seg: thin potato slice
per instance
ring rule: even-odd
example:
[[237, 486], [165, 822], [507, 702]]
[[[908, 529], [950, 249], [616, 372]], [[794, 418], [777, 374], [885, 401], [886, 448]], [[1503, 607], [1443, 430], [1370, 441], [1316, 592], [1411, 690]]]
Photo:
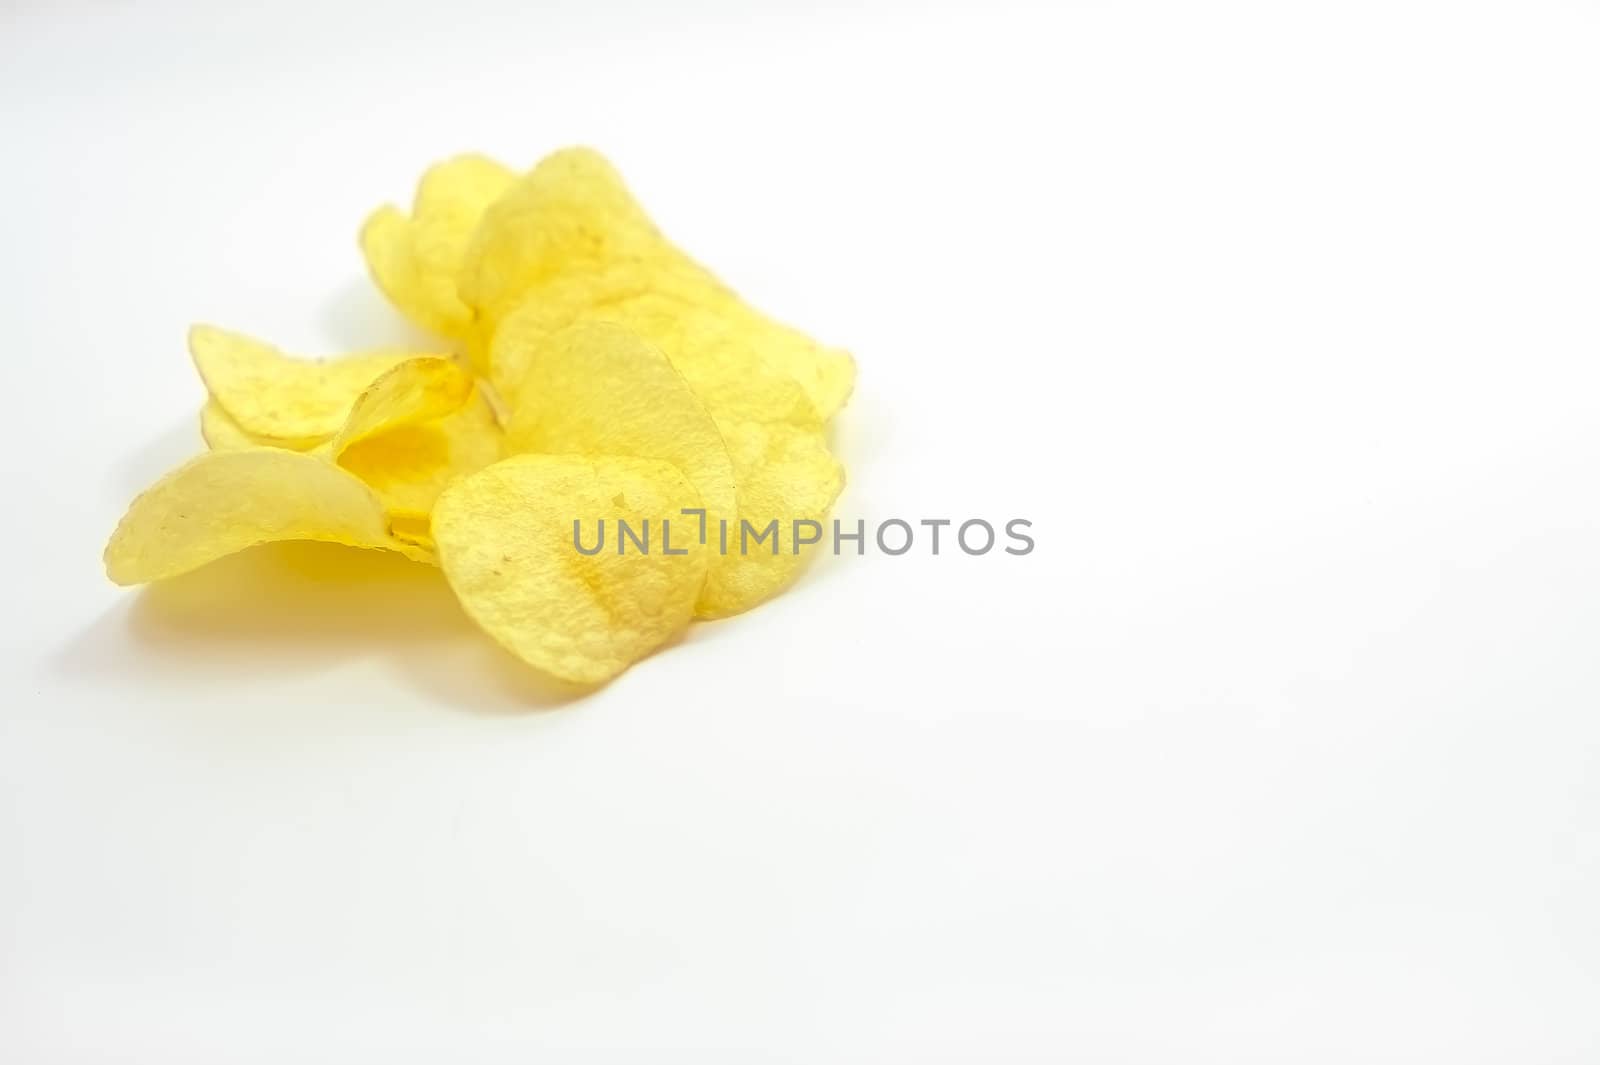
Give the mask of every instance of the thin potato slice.
[[372, 278], [394, 306], [416, 324], [443, 337], [464, 337], [471, 323], [471, 312], [457, 295], [456, 281], [465, 249], [484, 210], [513, 182], [516, 174], [499, 163], [479, 155], [461, 155], [430, 168], [421, 178], [410, 217], [394, 206], [382, 206], [367, 219], [360, 232], [360, 243]]
[[208, 399], [200, 412], [200, 427], [202, 436], [210, 450], [234, 450], [250, 447], [261, 446], [261, 442], [244, 431], [214, 399]]
[[444, 417], [425, 422], [400, 425], [378, 435], [369, 436], [339, 450], [336, 462], [368, 484], [380, 497], [396, 535], [413, 542], [425, 543], [428, 518], [438, 497], [448, 484], [500, 460], [503, 455], [503, 432], [482, 390], [474, 390], [459, 408]]
[[474, 380], [454, 359], [432, 356], [419, 356], [404, 361], [383, 373], [357, 397], [344, 424], [335, 436], [330, 450], [335, 457], [354, 445], [400, 428], [418, 425], [444, 417], [460, 409], [473, 393]]
[[663, 354], [626, 330], [605, 323], [570, 327], [538, 342], [536, 351], [518, 355], [528, 367], [507, 426], [507, 448], [512, 452], [621, 456], [670, 462], [686, 475], [701, 499], [709, 528], [737, 516], [733, 465], [716, 424], [687, 383]]
[[487, 208], [464, 253], [457, 288], [463, 303], [475, 312], [474, 331], [484, 346], [501, 320], [538, 287], [565, 274], [597, 271], [619, 262], [651, 263], [674, 254], [609, 162], [596, 151], [579, 147], [553, 152], [515, 182]]
[[[721, 315], [725, 324], [722, 342], [726, 347], [720, 353], [719, 374], [727, 375], [735, 365], [752, 363], [751, 351], [758, 351], [762, 364], [786, 373], [800, 384], [821, 421], [830, 421], [845, 405], [855, 389], [856, 368], [853, 356], [843, 349], [823, 346], [800, 331], [772, 319], [732, 294], [708, 303], [712, 311]], [[727, 376], [719, 376], [719, 382], [729, 382]]]
[[793, 376], [767, 362], [752, 345], [762, 339], [737, 332], [730, 318], [662, 291], [638, 291], [631, 283], [575, 274], [547, 286], [505, 319], [493, 341], [490, 360], [495, 386], [506, 398], [523, 395], [531, 354], [541, 349], [551, 335], [566, 327], [605, 323], [624, 328], [662, 351], [708, 411], [718, 419], [769, 421], [819, 428], [823, 418]]
[[175, 576], [256, 544], [285, 540], [318, 540], [357, 547], [392, 549], [418, 560], [427, 561], [427, 553], [391, 537], [381, 501], [360, 479], [318, 457], [276, 448], [261, 447], [205, 453], [173, 471], [135, 499], [105, 548], [105, 562], [110, 580], [127, 586]]
[[[854, 384], [854, 362], [846, 352], [827, 348], [757, 312], [661, 234], [605, 158], [589, 149], [575, 148], [556, 152], [511, 186], [485, 212], [463, 258], [458, 284], [459, 297], [475, 314], [468, 346], [475, 364], [501, 387], [518, 369], [500, 370], [490, 352], [505, 321], [530, 303], [539, 305], [546, 329], [593, 319], [601, 311], [663, 349], [715, 412], [719, 403], [737, 401], [748, 408], [742, 415], [761, 420], [788, 420], [788, 412], [760, 410], [750, 405], [761, 397], [760, 379], [776, 373], [799, 382], [816, 417], [825, 422], [844, 404]], [[664, 300], [669, 311], [625, 306], [643, 296]]]
[[[625, 329], [600, 322], [569, 327], [544, 338], [516, 325], [522, 311], [503, 327], [495, 351], [525, 366], [507, 430], [507, 447], [514, 452], [611, 454], [669, 461], [685, 473], [704, 501], [706, 538], [718, 543], [695, 614], [702, 617], [722, 617], [748, 610], [788, 585], [805, 557], [791, 550], [794, 520], [822, 521], [842, 488], [842, 469], [826, 449], [805, 397], [792, 378], [775, 378], [768, 382], [771, 408], [795, 411], [794, 422], [767, 423], [739, 418], [744, 407], [725, 408], [724, 416], [713, 419], [690, 386], [664, 355]], [[775, 555], [768, 539], [752, 553], [741, 552], [743, 521], [759, 532], [776, 520], [780, 531]], [[731, 537], [726, 551], [720, 545], [725, 521]], [[697, 538], [702, 524], [696, 515], [693, 527]], [[527, 350], [513, 350], [520, 341], [531, 345]]]
[[320, 439], [293, 441], [275, 441], [259, 439], [245, 432], [228, 414], [215, 399], [208, 399], [201, 409], [200, 420], [201, 435], [210, 450], [234, 450], [246, 447], [271, 446], [290, 450], [310, 452], [322, 447], [325, 451], [328, 441]]
[[293, 359], [275, 348], [246, 336], [199, 324], [190, 330], [189, 347], [197, 368], [212, 398], [247, 435], [277, 445], [300, 445], [328, 439], [342, 427], [357, 397], [382, 374], [417, 353], [369, 352], [323, 361]]
[[725, 551], [720, 529], [712, 533], [718, 553], [697, 609], [700, 617], [725, 617], [744, 612], [776, 595], [791, 583], [818, 545], [801, 545], [797, 552], [796, 522], [815, 522], [820, 528], [801, 527], [802, 539], [820, 541], [829, 513], [844, 486], [844, 470], [825, 445], [820, 433], [788, 425], [751, 423], [722, 426], [738, 484], [738, 527], [729, 526]]
[[[672, 554], [662, 549], [660, 524], [701, 503], [689, 480], [671, 464], [618, 457], [523, 455], [506, 459], [450, 486], [438, 500], [432, 526], [442, 568], [468, 615], [514, 655], [550, 675], [575, 684], [596, 684], [610, 679], [686, 627], [706, 575], [707, 551], [672, 522]], [[634, 531], [650, 526], [651, 550], [616, 552], [616, 520], [625, 519]], [[584, 547], [590, 547], [602, 520], [609, 536], [597, 554], [585, 555], [575, 545], [574, 521], [582, 524]]]

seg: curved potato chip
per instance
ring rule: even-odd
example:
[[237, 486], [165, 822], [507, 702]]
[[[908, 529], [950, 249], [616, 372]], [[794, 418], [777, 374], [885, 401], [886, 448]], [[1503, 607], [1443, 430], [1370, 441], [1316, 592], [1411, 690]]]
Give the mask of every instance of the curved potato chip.
[[298, 451], [313, 451], [326, 446], [327, 441], [319, 439], [275, 441], [256, 438], [245, 432], [228, 414], [215, 399], [208, 399], [201, 409], [200, 420], [201, 434], [210, 450], [234, 450], [245, 447], [268, 446]]
[[[696, 611], [700, 617], [726, 617], [751, 609], [783, 590], [798, 574], [815, 549], [804, 540], [823, 541], [827, 516], [844, 486], [844, 469], [828, 450], [820, 433], [788, 425], [749, 422], [722, 426], [738, 484], [739, 525], [728, 529], [725, 550], [720, 529], [714, 534], [718, 553]], [[803, 528], [804, 539], [797, 535], [797, 523], [815, 523], [819, 528]]]
[[202, 436], [210, 450], [235, 450], [247, 447], [260, 446], [260, 442], [240, 428], [214, 399], [208, 399], [200, 413], [200, 427]]
[[428, 519], [437, 498], [448, 484], [500, 460], [503, 455], [503, 432], [483, 391], [474, 389], [465, 403], [444, 417], [418, 423], [404, 424], [345, 446], [337, 452], [337, 464], [357, 475], [379, 495], [396, 535], [413, 542], [425, 543]]
[[[683, 471], [703, 499], [704, 525], [696, 517], [695, 530], [720, 543], [725, 521], [731, 545], [714, 553], [695, 614], [702, 617], [722, 617], [748, 610], [787, 585], [805, 558], [791, 544], [795, 520], [822, 521], [842, 488], [842, 469], [826, 449], [814, 419], [796, 424], [759, 422], [730, 416], [713, 419], [671, 361], [643, 340], [614, 324], [592, 323], [569, 327], [546, 337], [531, 337], [515, 324], [524, 314], [519, 311], [502, 329], [495, 348], [526, 367], [507, 428], [507, 445], [514, 452], [610, 454], [669, 461]], [[810, 410], [796, 382], [785, 377], [770, 382], [776, 407]], [[760, 533], [774, 520], [781, 530], [749, 552], [742, 551], [744, 521]], [[508, 346], [525, 340], [532, 348], [513, 352]]]
[[508, 451], [559, 454], [610, 455], [670, 462], [684, 473], [701, 499], [708, 528], [737, 516], [733, 465], [715, 422], [665, 356], [633, 334], [612, 324], [590, 324], [571, 327], [539, 341], [536, 351], [518, 355], [529, 366], [505, 431]]
[[109, 541], [104, 558], [110, 580], [123, 585], [149, 582], [181, 574], [216, 559], [261, 543], [285, 540], [318, 540], [358, 547], [391, 549], [423, 562], [428, 554], [390, 536], [382, 505], [374, 493], [355, 476], [315, 456], [269, 447], [204, 453], [169, 474], [135, 499]]
[[485, 343], [501, 320], [535, 288], [563, 273], [601, 269], [615, 262], [657, 258], [672, 251], [606, 159], [591, 149], [579, 147], [553, 152], [506, 189], [486, 210], [465, 251], [456, 288], [463, 303], [475, 312], [474, 330]]
[[329, 438], [342, 427], [356, 399], [378, 376], [417, 353], [370, 352], [324, 361], [297, 360], [258, 340], [209, 326], [195, 325], [189, 332], [189, 347], [197, 368], [212, 397], [247, 435], [274, 444], [305, 444]]
[[[603, 318], [607, 312], [645, 314], [637, 303], [655, 301], [658, 312], [666, 317], [661, 343], [674, 334], [673, 323], [688, 314], [717, 319], [718, 327], [677, 325], [678, 354], [698, 361], [707, 386], [741, 397], [748, 406], [751, 394], [735, 389], [740, 373], [778, 373], [800, 383], [820, 420], [827, 421], [842, 408], [853, 390], [856, 370], [853, 357], [844, 350], [822, 346], [804, 334], [763, 314], [693, 261], [679, 253], [680, 261], [676, 268], [624, 262], [608, 268], [603, 274], [585, 273], [576, 278], [592, 292], [589, 315]], [[698, 352], [694, 334], [708, 334], [721, 333], [724, 351]], [[551, 300], [550, 289], [541, 289], [541, 299]], [[573, 303], [570, 297], [555, 302]], [[770, 420], [792, 420], [785, 416]]]
[[[787, 420], [787, 412], [758, 411], [752, 406], [761, 389], [736, 390], [745, 377], [779, 373], [800, 383], [818, 417], [825, 421], [843, 405], [854, 386], [854, 362], [846, 352], [827, 348], [756, 311], [660, 233], [607, 161], [592, 149], [574, 148], [554, 153], [516, 182], [486, 212], [464, 255], [457, 289], [462, 301], [476, 313], [468, 348], [481, 372], [486, 368], [500, 389], [517, 371], [497, 368], [490, 349], [507, 318], [529, 303], [540, 304], [551, 329], [596, 316], [600, 310], [662, 348], [715, 411], [712, 390], [749, 409], [747, 413], [765, 420]], [[648, 324], [654, 318], [631, 304], [643, 296], [666, 302], [674, 309], [664, 329]], [[692, 308], [698, 322], [686, 332], [672, 323]]]
[[435, 544], [432, 538], [429, 517], [423, 516], [390, 515], [390, 531], [396, 538], [413, 545], [427, 552], [433, 562], [437, 565]]
[[726, 324], [722, 342], [734, 350], [720, 353], [724, 366], [734, 365], [732, 354], [744, 347], [743, 362], [752, 362], [750, 351], [758, 352], [762, 362], [787, 374], [799, 383], [822, 421], [831, 420], [845, 405], [855, 389], [856, 368], [853, 356], [843, 349], [824, 346], [798, 330], [772, 319], [736, 296], [730, 295], [714, 301], [713, 309], [724, 317]]
[[404, 361], [383, 373], [357, 397], [344, 424], [333, 439], [330, 452], [337, 457], [352, 445], [402, 427], [417, 425], [443, 417], [459, 409], [473, 393], [474, 380], [454, 359], [434, 356], [419, 356]]
[[[689, 537], [666, 553], [660, 523], [699, 505], [700, 500], [685, 476], [670, 464], [617, 457], [522, 455], [506, 459], [450, 486], [438, 500], [432, 526], [442, 569], [468, 614], [509, 651], [542, 671], [570, 682], [590, 685], [610, 679], [686, 627], [705, 577], [708, 552]], [[592, 556], [579, 550], [576, 522], [584, 528], [583, 547], [603, 528], [618, 535], [618, 518], [653, 538], [650, 550], [619, 553], [604, 542]]]
[[566, 327], [608, 322], [638, 336], [663, 352], [714, 418], [789, 422], [798, 426], [819, 427], [823, 423], [815, 407], [791, 375], [772, 366], [749, 346], [760, 339], [735, 333], [728, 317], [660, 291], [637, 291], [627, 282], [612, 284], [604, 278], [573, 274], [545, 287], [505, 319], [494, 337], [490, 359], [495, 387], [508, 399], [522, 395], [532, 353], [542, 349], [549, 336]]
[[458, 296], [455, 285], [463, 254], [483, 211], [516, 179], [513, 171], [481, 155], [462, 155], [431, 167], [420, 180], [410, 217], [391, 205], [382, 206], [369, 217], [360, 231], [360, 242], [371, 276], [393, 305], [416, 324], [452, 339], [465, 335], [471, 322], [471, 312]]

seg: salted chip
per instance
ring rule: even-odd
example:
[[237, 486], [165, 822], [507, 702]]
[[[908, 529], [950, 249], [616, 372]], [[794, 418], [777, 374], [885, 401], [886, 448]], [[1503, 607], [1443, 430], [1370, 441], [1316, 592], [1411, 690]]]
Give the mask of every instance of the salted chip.
[[607, 323], [575, 326], [540, 339], [535, 350], [519, 356], [529, 367], [514, 402], [506, 433], [508, 451], [557, 454], [610, 455], [670, 462], [684, 473], [700, 497], [710, 528], [737, 516], [734, 469], [718, 427], [685, 380], [661, 352], [624, 329]]
[[391, 515], [389, 519], [390, 532], [396, 538], [419, 547], [428, 552], [430, 558], [434, 556], [435, 548], [431, 532], [431, 519], [426, 516]]
[[[854, 382], [854, 362], [846, 352], [822, 346], [753, 309], [661, 234], [608, 162], [592, 149], [576, 148], [556, 152], [513, 184], [486, 210], [462, 260], [458, 289], [462, 301], [475, 312], [468, 348], [481, 372], [486, 366], [497, 386], [517, 372], [496, 367], [491, 347], [507, 318], [529, 303], [540, 305], [546, 328], [558, 328], [605, 313], [608, 320], [621, 322], [664, 350], [699, 392], [738, 394], [742, 381], [777, 374], [798, 381], [819, 419], [831, 418], [848, 398]], [[652, 296], [674, 311], [666, 316], [625, 304]], [[754, 411], [763, 420], [785, 420], [788, 412]], [[691, 310], [698, 320], [685, 330], [675, 322]], [[746, 404], [761, 393], [757, 386], [740, 397]], [[711, 337], [717, 337], [712, 350], [701, 350]]]
[[[825, 347], [804, 334], [763, 314], [684, 255], [675, 268], [650, 270], [647, 284], [638, 281], [639, 267], [626, 263], [610, 268], [607, 274], [621, 274], [622, 281], [586, 274], [583, 282], [603, 293], [589, 313], [603, 315], [612, 309], [638, 316], [655, 315], [658, 323], [645, 330], [663, 344], [676, 337], [670, 357], [693, 360], [706, 388], [739, 397], [741, 373], [778, 373], [799, 383], [819, 420], [828, 421], [844, 406], [854, 388], [856, 372], [853, 356], [841, 349]], [[712, 351], [699, 350], [708, 341], [715, 345]]]
[[458, 155], [427, 170], [421, 179], [410, 216], [391, 205], [382, 206], [367, 219], [360, 232], [360, 243], [372, 278], [393, 305], [417, 325], [450, 338], [464, 337], [471, 323], [471, 312], [457, 295], [456, 282], [465, 249], [484, 210], [515, 180], [515, 172], [482, 155]]
[[353, 445], [403, 427], [414, 426], [441, 418], [458, 410], [474, 392], [473, 377], [451, 358], [432, 356], [418, 356], [403, 361], [383, 373], [356, 398], [343, 425], [332, 440], [331, 451], [336, 457]]
[[414, 543], [429, 544], [428, 522], [436, 500], [447, 485], [503, 458], [503, 431], [483, 391], [472, 388], [465, 402], [444, 417], [426, 421], [413, 421], [361, 439], [336, 451], [336, 461], [371, 487], [381, 499], [395, 535]]
[[820, 427], [824, 419], [793, 376], [762, 359], [749, 345], [759, 341], [739, 332], [730, 317], [666, 293], [635, 288], [631, 283], [575, 274], [544, 287], [504, 320], [493, 340], [490, 360], [494, 384], [503, 397], [523, 396], [532, 353], [541, 350], [550, 337], [564, 328], [601, 323], [619, 326], [661, 350], [687, 382], [704, 407], [719, 419], [785, 422], [799, 426]]
[[702, 617], [725, 617], [744, 612], [774, 596], [791, 583], [825, 537], [828, 516], [844, 485], [844, 469], [829, 451], [819, 432], [782, 424], [744, 423], [722, 426], [738, 483], [738, 526], [708, 531], [716, 553], [711, 574], [696, 611]]
[[[689, 480], [669, 463], [614, 457], [521, 455], [504, 460], [450, 486], [439, 499], [431, 523], [442, 569], [469, 616], [513, 654], [552, 676], [577, 684], [595, 684], [613, 677], [687, 626], [706, 575], [706, 549], [688, 538], [665, 551], [660, 524], [701, 503]], [[618, 541], [620, 519], [636, 534], [648, 528], [649, 550], [636, 550], [631, 540]], [[593, 555], [578, 549], [593, 548], [600, 528], [606, 538]]]
[[730, 296], [712, 301], [711, 309], [723, 318], [725, 327], [720, 340], [725, 347], [719, 352], [718, 381], [724, 387], [730, 383], [726, 373], [738, 354], [747, 365], [751, 362], [749, 351], [759, 351], [762, 363], [788, 374], [801, 386], [819, 417], [825, 422], [832, 419], [850, 398], [855, 385], [856, 369], [853, 356], [843, 349], [824, 346], [797, 330], [772, 319], [737, 297]]
[[210, 450], [235, 450], [248, 447], [261, 446], [262, 442], [245, 432], [214, 399], [208, 399], [201, 411], [200, 420], [201, 434]]
[[429, 559], [428, 553], [392, 537], [378, 496], [355, 476], [315, 456], [271, 447], [206, 452], [170, 473], [134, 500], [106, 547], [105, 562], [109, 578], [120, 585], [138, 584], [175, 576], [254, 545], [282, 540], [317, 540], [358, 547], [392, 549], [422, 562]]
[[474, 332], [486, 341], [501, 320], [538, 287], [566, 273], [597, 271], [617, 262], [664, 263], [674, 253], [608, 161], [596, 151], [579, 147], [553, 152], [511, 185], [486, 209], [464, 252], [457, 287], [461, 301], [475, 312]]
[[[717, 544], [696, 610], [697, 617], [723, 617], [750, 609], [786, 586], [805, 559], [792, 542], [795, 521], [822, 522], [843, 486], [843, 471], [826, 448], [814, 419], [772, 423], [741, 419], [730, 414], [714, 419], [672, 362], [633, 333], [610, 323], [575, 325], [545, 337], [532, 337], [513, 327], [521, 312], [503, 327], [496, 349], [526, 366], [507, 427], [507, 447], [514, 452], [610, 454], [669, 461], [683, 471], [703, 499], [704, 517], [691, 516], [695, 536]], [[782, 409], [811, 410], [795, 381], [783, 377], [772, 382], [774, 403]], [[524, 352], [506, 348], [520, 337], [532, 346]]]
[[342, 427], [356, 399], [381, 374], [417, 354], [402, 352], [369, 352], [322, 361], [294, 359], [271, 346], [246, 336], [199, 324], [190, 330], [189, 347], [197, 368], [211, 396], [240, 429], [257, 440], [302, 449], [333, 436]]
[[200, 424], [202, 437], [210, 450], [234, 450], [246, 447], [271, 446], [292, 450], [328, 454], [330, 440], [275, 441], [256, 438], [245, 432], [228, 414], [215, 399], [208, 399], [201, 409]]

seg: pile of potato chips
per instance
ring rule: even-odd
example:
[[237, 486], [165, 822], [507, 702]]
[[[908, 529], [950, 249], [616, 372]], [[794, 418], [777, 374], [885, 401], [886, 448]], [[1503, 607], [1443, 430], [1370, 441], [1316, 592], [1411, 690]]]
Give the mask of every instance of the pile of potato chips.
[[[588, 685], [610, 679], [698, 618], [724, 617], [749, 609], [783, 589], [806, 558], [795, 523], [823, 521], [843, 486], [843, 470], [826, 445], [823, 430], [854, 387], [854, 360], [754, 310], [660, 233], [603, 156], [581, 147], [556, 152], [522, 175], [480, 155], [456, 157], [425, 172], [409, 214], [386, 205], [361, 228], [361, 245], [374, 281], [402, 313], [442, 339], [437, 352], [372, 351], [324, 361], [299, 360], [249, 337], [207, 326], [193, 327], [188, 344], [209, 395], [200, 419], [209, 450], [166, 476], [134, 501], [104, 553], [108, 574], [119, 585], [159, 581], [259, 543], [300, 538], [391, 551], [440, 568], [471, 618], [524, 662], [565, 681]], [[587, 540], [622, 521], [632, 530], [672, 527], [672, 552], [617, 539], [594, 553], [576, 549], [580, 525]], [[756, 550], [723, 549], [718, 529], [767, 526], [776, 518], [779, 539]]]

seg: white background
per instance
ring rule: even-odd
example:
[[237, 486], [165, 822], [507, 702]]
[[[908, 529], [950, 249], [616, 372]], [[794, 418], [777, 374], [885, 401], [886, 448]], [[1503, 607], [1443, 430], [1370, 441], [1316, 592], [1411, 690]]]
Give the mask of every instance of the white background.
[[[6, 592], [0, 722], [0, 1059], [7, 1062], [1174, 1063], [1600, 1062], [1600, 9], [1572, 3], [950, 7], [470, 6], [7, 3], [0, 17]], [[1034, 555], [829, 558], [770, 606], [693, 632], [592, 697], [565, 706], [473, 629], [429, 571], [335, 550], [263, 551], [142, 595], [104, 581], [100, 548], [132, 495], [199, 446], [185, 326], [206, 319], [319, 354], [408, 336], [363, 279], [355, 227], [438, 157], [477, 148], [521, 165], [573, 141], [606, 150], [668, 232], [761, 306], [857, 353], [861, 384], [835, 439], [851, 478], [841, 518], [1031, 518]]]

